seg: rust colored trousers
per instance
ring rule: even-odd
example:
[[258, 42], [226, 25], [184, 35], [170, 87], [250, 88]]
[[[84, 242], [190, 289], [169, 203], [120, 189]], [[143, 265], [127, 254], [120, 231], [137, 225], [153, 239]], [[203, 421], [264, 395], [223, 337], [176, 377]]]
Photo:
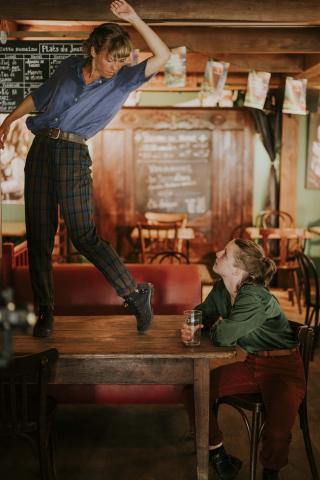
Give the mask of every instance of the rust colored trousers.
[[[261, 393], [266, 411], [265, 426], [262, 438], [262, 446], [260, 454], [260, 461], [265, 468], [279, 470], [288, 463], [288, 455], [291, 438], [291, 431], [298, 413], [299, 406], [305, 396], [305, 381], [303, 365], [299, 352], [295, 352], [287, 356], [275, 357], [260, 357], [249, 353], [245, 361], [222, 366], [211, 371], [210, 422], [209, 445], [216, 445], [223, 441], [223, 435], [219, 428], [217, 420], [213, 413], [213, 405], [218, 398], [228, 395], [243, 393]], [[186, 406], [190, 416], [192, 422], [194, 418], [192, 396], [192, 389], [187, 387], [185, 391]]]

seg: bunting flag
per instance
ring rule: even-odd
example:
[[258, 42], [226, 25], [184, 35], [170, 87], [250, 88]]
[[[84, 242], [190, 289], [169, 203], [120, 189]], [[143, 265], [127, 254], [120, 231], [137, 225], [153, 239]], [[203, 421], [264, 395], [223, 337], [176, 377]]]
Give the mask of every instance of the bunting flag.
[[228, 71], [230, 64], [225, 62], [217, 62], [212, 59], [208, 59], [205, 70], [204, 76], [204, 80], [202, 84], [200, 94], [199, 94], [201, 102], [204, 106], [216, 106], [220, 100], [222, 96], [227, 76]]
[[130, 106], [130, 107], [134, 106], [138, 106], [140, 101], [141, 96], [141, 92], [140, 90], [136, 90], [131, 92], [130, 93], [123, 105], [123, 106], [127, 107]]
[[248, 75], [247, 91], [245, 97], [244, 106], [258, 109], [263, 110], [268, 90], [271, 73], [267, 72], [261, 72], [251, 71]]
[[171, 54], [169, 60], [165, 66], [165, 82], [168, 87], [185, 87], [186, 83], [186, 47], [182, 46], [171, 50]]
[[140, 49], [139, 49], [136, 48], [132, 50], [131, 57], [131, 65], [133, 66], [137, 64], [139, 60]]
[[285, 91], [285, 95], [283, 107], [282, 112], [284, 113], [305, 115], [307, 114], [306, 105], [306, 97], [307, 83], [307, 79], [295, 79], [291, 77], [287, 77], [286, 80]]

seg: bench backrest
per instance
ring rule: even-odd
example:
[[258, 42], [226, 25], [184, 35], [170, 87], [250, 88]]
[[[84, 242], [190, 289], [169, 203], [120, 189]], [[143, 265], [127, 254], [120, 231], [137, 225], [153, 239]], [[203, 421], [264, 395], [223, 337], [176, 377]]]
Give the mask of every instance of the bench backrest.
[[[100, 272], [92, 264], [54, 264], [53, 269], [55, 296], [55, 311], [56, 315], [125, 314], [129, 313], [123, 306], [123, 300], [119, 297]], [[128, 268], [138, 283], [145, 282], [150, 282], [154, 284], [155, 290], [153, 305], [155, 314], [182, 314], [184, 310], [192, 308], [201, 302], [201, 280], [197, 266], [184, 264], [175, 265], [143, 264], [127, 264]], [[28, 268], [27, 266], [16, 266], [11, 273], [11, 281], [15, 296], [15, 300], [18, 305], [24, 305], [33, 300]]]

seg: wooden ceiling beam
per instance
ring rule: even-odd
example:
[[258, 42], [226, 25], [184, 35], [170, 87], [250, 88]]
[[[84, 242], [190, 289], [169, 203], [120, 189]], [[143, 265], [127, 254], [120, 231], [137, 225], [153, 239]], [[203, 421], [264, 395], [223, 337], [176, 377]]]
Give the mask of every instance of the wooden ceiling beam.
[[[154, 0], [132, 0], [132, 4], [139, 14], [145, 19], [155, 21], [162, 21], [175, 20], [180, 21], [189, 20], [193, 21], [250, 22], [279, 23], [320, 24], [320, 2], [316, 0], [217, 0], [184, 0], [183, 5], [171, 0], [157, 0], [156, 5]], [[66, 19], [73, 20], [90, 20], [115, 21], [115, 17], [111, 13], [105, 0], [76, 0], [27, 0], [17, 0], [9, 2], [2, 2], [1, 9], [1, 18], [12, 19], [19, 19], [62, 20]]]
[[311, 55], [309, 56], [305, 56], [304, 67], [303, 71], [295, 75], [295, 78], [300, 79], [308, 79], [308, 87], [315, 86], [320, 88], [320, 55]]
[[[266, 28], [262, 29], [244, 28], [222, 28], [200, 27], [154, 27], [155, 31], [160, 35], [170, 48], [185, 45], [189, 51], [203, 54], [211, 57], [220, 54], [310, 54], [320, 53], [320, 28], [286, 28], [282, 29]], [[41, 31], [18, 31], [10, 32], [10, 38], [38, 38], [48, 36], [66, 38], [86, 38], [88, 31]], [[145, 51], [146, 45], [143, 39], [133, 28], [129, 27], [129, 31], [135, 47]]]
[[[188, 51], [200, 53], [210, 56], [214, 56], [220, 53], [229, 54], [284, 54], [303, 54], [320, 53], [320, 28], [307, 28], [303, 29], [295, 28], [276, 29], [270, 28], [259, 29], [247, 28], [221, 28], [199, 27], [183, 27], [177, 28], [161, 27], [154, 27], [157, 32], [170, 48], [183, 45], [187, 47]], [[145, 43], [139, 34], [133, 29], [129, 27], [129, 31], [134, 44], [138, 48], [145, 48]]]
[[[252, 54], [235, 55], [229, 54], [220, 54], [217, 58], [217, 60], [230, 63], [229, 72], [242, 72], [246, 73], [252, 70], [265, 71], [269, 72], [295, 74], [302, 72], [304, 68], [304, 56], [300, 55], [287, 55], [279, 54], [275, 55], [269, 54], [262, 55]], [[208, 56], [202, 54], [192, 53], [187, 53], [187, 70], [193, 72], [199, 72], [204, 71]]]
[[[160, 73], [148, 82], [140, 87], [139, 90], [144, 91], [200, 91], [203, 80], [203, 74], [188, 74], [186, 81], [186, 86], [177, 88], [166, 86], [165, 82], [164, 75]], [[227, 77], [225, 87], [228, 90], [246, 90], [248, 77], [247, 74], [234, 74], [230, 73]], [[269, 86], [270, 89], [276, 89], [284, 86], [284, 75], [272, 75]]]

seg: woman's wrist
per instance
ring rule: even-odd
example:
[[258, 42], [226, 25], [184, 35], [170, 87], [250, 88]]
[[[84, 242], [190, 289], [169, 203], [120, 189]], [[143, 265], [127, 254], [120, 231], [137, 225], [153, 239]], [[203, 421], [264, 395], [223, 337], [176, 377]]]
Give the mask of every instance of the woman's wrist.
[[145, 23], [139, 15], [135, 12], [133, 13], [135, 14], [130, 15], [130, 17], [126, 19], [133, 27], [142, 23]]

